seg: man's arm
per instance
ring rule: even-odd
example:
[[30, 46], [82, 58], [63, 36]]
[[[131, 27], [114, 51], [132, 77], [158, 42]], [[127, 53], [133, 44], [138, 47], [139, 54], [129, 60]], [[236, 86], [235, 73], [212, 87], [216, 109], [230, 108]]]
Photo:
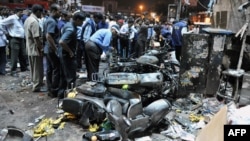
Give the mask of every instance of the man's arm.
[[51, 48], [55, 53], [57, 49], [57, 48], [56, 44], [52, 36], [52, 33], [53, 35], [55, 31], [54, 31], [56, 27], [57, 29], [57, 24], [55, 22], [49, 21], [50, 22], [46, 23], [46, 39], [48, 42], [49, 43], [49, 47], [51, 47]]
[[59, 40], [59, 44], [61, 45], [64, 50], [68, 52], [71, 58], [75, 55], [74, 54], [70, 48], [68, 46], [63, 40]]
[[48, 32], [46, 35], [46, 38], [49, 44], [49, 48], [50, 46], [51, 48], [55, 53], [57, 49], [57, 48], [53, 38], [52, 37]]
[[35, 36], [34, 41], [36, 45], [40, 56], [42, 56], [43, 52], [43, 48], [42, 43], [40, 40], [40, 37], [36, 37]]
[[15, 20], [13, 16], [10, 16], [0, 21], [0, 24], [4, 26], [6, 26], [14, 23], [14, 19]]
[[120, 30], [120, 34], [126, 34], [127, 32], [126, 28], [128, 27], [126, 25], [122, 25], [121, 29]]
[[187, 27], [183, 27], [181, 31], [182, 36], [184, 34], [189, 34], [194, 32], [194, 29], [189, 31], [188, 31]]
[[112, 33], [111, 32], [107, 32], [104, 37], [103, 41], [101, 43], [101, 41], [98, 43], [97, 43], [103, 50], [107, 50], [109, 48], [112, 37]]
[[39, 33], [40, 28], [39, 30], [40, 26], [39, 28], [39, 22], [35, 22], [37, 21], [33, 22], [32, 22], [30, 26], [31, 26], [32, 35], [34, 39], [34, 41], [36, 45], [39, 55], [42, 56], [43, 52], [43, 48], [40, 36], [40, 31]]
[[89, 26], [88, 24], [83, 32], [82, 30], [83, 34], [83, 41], [86, 43], [89, 39], [91, 35], [92, 31], [91, 25], [89, 23]]
[[70, 28], [66, 30], [65, 31], [62, 35], [61, 39], [59, 41], [60, 46], [61, 44], [62, 49], [68, 52], [70, 57], [72, 58], [74, 56], [74, 52], [72, 52], [72, 51], [69, 47], [65, 41], [70, 40], [72, 40], [71, 34], [72, 36], [73, 29], [70, 29]]

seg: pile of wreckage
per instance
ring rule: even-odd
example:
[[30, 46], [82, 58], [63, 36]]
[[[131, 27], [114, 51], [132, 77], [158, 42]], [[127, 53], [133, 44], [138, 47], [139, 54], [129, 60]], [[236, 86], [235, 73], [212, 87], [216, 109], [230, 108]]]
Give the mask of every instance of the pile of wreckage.
[[[189, 34], [184, 36], [184, 54], [182, 54], [182, 62], [174, 61], [165, 56], [169, 53], [165, 50], [153, 50], [135, 60], [123, 60], [115, 56], [111, 55], [109, 59], [109, 69], [104, 71], [103, 75], [93, 74], [94, 81], [85, 83], [69, 90], [66, 94], [64, 98], [58, 101], [59, 114], [57, 119], [47, 118], [44, 116], [37, 118], [35, 122], [28, 125], [32, 127], [27, 133], [21, 130], [13, 127], [9, 127], [1, 131], [0, 141], [3, 141], [10, 136], [18, 136], [27, 141], [37, 140], [42, 137], [46, 137], [56, 132], [56, 129], [62, 129], [67, 122], [75, 121], [88, 131], [83, 133], [82, 138], [83, 141], [127, 141], [131, 140], [140, 141], [220, 141], [224, 140], [224, 126], [229, 125], [250, 124], [249, 105], [238, 105], [240, 100], [239, 87], [239, 82], [243, 75], [247, 77], [245, 71], [241, 69], [242, 61], [245, 45], [242, 45], [238, 61], [238, 65], [236, 69], [227, 69], [222, 71], [222, 66], [223, 52], [229, 50], [232, 32], [227, 30], [207, 28], [202, 30], [210, 34]], [[241, 35], [245, 44], [246, 36], [245, 32], [248, 26], [247, 22], [235, 36]], [[184, 97], [179, 97], [175, 95], [177, 91], [187, 93], [189, 88], [197, 92], [190, 93]], [[234, 86], [230, 86], [228, 82], [228, 77], [235, 78]], [[241, 85], [249, 93], [249, 78], [247, 81], [248, 86]], [[203, 93], [210, 94], [214, 94], [209, 98]]]
[[[144, 113], [141, 110], [140, 114], [132, 118], [126, 117], [136, 113], [132, 113], [118, 117], [119, 113], [112, 113], [112, 111], [106, 111], [101, 103], [91, 103], [99, 99], [92, 100], [89, 103], [89, 97], [85, 97], [76, 89], [72, 89], [67, 95], [58, 105], [58, 118], [56, 119], [48, 118], [43, 115], [35, 119], [34, 123], [29, 123], [30, 130], [24, 131], [15, 127], [9, 127], [2, 130], [0, 136], [1, 141], [8, 140], [8, 137], [15, 136], [22, 138], [25, 141], [29, 141], [38, 140], [43, 137], [46, 137], [64, 128], [65, 123], [74, 121], [83, 126], [81, 127], [88, 129], [88, 131], [83, 133], [83, 141], [115, 141], [124, 140], [147, 141], [178, 141], [182, 140], [189, 141], [200, 141], [223, 140], [224, 125], [250, 124], [249, 106], [246, 105], [239, 108], [233, 101], [225, 104], [225, 101], [218, 101], [217, 97], [204, 98], [201, 94], [191, 93], [187, 98], [179, 98], [172, 102], [166, 110], [163, 117], [155, 117], [156, 115], [149, 117], [152, 119], [145, 120], [145, 117], [149, 116], [149, 113]], [[87, 118], [84, 112], [88, 112], [91, 113], [87, 122], [82, 118]], [[158, 107], [154, 107], [153, 113], [157, 113]], [[158, 121], [153, 124], [148, 125], [156, 118]], [[124, 130], [119, 128], [120, 125]], [[112, 116], [112, 114], [116, 114], [116, 116]], [[137, 119], [141, 123], [136, 122]], [[119, 126], [115, 126], [118, 122]], [[67, 106], [70, 104], [71, 108]], [[87, 111], [86, 109], [90, 110], [91, 112]], [[93, 114], [91, 110], [95, 111]]]

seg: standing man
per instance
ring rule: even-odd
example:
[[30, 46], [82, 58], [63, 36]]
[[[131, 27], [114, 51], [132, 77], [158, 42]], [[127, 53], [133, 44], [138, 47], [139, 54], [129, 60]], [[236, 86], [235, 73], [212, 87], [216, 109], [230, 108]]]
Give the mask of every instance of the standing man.
[[187, 19], [184, 19], [178, 22], [173, 25], [172, 38], [172, 44], [175, 50], [176, 58], [179, 62], [180, 60], [181, 54], [182, 42], [183, 38], [182, 38], [184, 33], [187, 33], [188, 21]]
[[[58, 96], [59, 98], [63, 98], [64, 91], [68, 88], [70, 88], [72, 83], [74, 88], [76, 79], [77, 64], [76, 55], [76, 51], [77, 39], [76, 41], [77, 35], [77, 26], [81, 26], [82, 25], [84, 20], [85, 20], [85, 16], [82, 12], [78, 12], [73, 15], [73, 21], [71, 22], [66, 23], [62, 30], [62, 35], [59, 41], [60, 47], [60, 59], [62, 66], [62, 74], [61, 81], [60, 92]], [[61, 90], [65, 90], [63, 91], [61, 93]]]
[[26, 51], [24, 41], [24, 31], [23, 24], [21, 18], [23, 14], [23, 10], [19, 9], [16, 9], [16, 14], [14, 14], [0, 21], [0, 25], [3, 26], [5, 26], [8, 33], [10, 37], [11, 58], [11, 76], [17, 76], [17, 65], [19, 59], [21, 70], [21, 71], [25, 71], [28, 70], [26, 60]]
[[85, 44], [97, 29], [96, 28], [96, 24], [93, 18], [91, 18], [89, 13], [86, 13], [86, 17], [84, 22], [83, 25], [78, 27], [78, 38], [77, 55], [77, 72], [83, 72], [85, 71], [82, 66], [84, 58], [85, 58], [84, 55], [84, 49]]
[[136, 57], [138, 57], [144, 54], [142, 53], [145, 53], [145, 50], [147, 46], [147, 41], [148, 29], [148, 25], [144, 24], [142, 19], [138, 19], [136, 23], [137, 25], [137, 29], [138, 33], [137, 34], [137, 38], [135, 47]]
[[57, 97], [58, 91], [59, 91], [60, 75], [60, 61], [57, 53], [58, 47], [58, 43], [60, 32], [58, 28], [58, 18], [60, 17], [61, 11], [60, 13], [61, 10], [59, 5], [54, 3], [54, 4], [51, 5], [50, 10], [50, 15], [47, 19], [44, 24], [44, 33], [46, 37], [45, 47], [45, 51], [47, 62], [47, 71], [46, 76], [48, 91], [48, 95], [51, 97]]
[[4, 26], [3, 28], [0, 24], [0, 75], [5, 75], [6, 73], [6, 69], [5, 71], [6, 67], [7, 60], [6, 51], [6, 47], [9, 41], [8, 41], [6, 36], [5, 33]]
[[133, 49], [132, 47], [132, 43], [135, 37], [135, 35], [137, 32], [137, 31], [134, 26], [134, 19], [131, 17], [130, 17], [127, 22], [127, 23], [121, 26], [120, 33], [120, 42], [121, 48], [120, 52], [121, 50], [121, 55], [123, 58], [127, 58], [130, 57], [131, 54]]
[[28, 57], [29, 62], [30, 66], [31, 74], [31, 79], [33, 83], [33, 86], [32, 91], [35, 92], [42, 92], [46, 91], [43, 87], [43, 47], [41, 39], [42, 34], [41, 31], [38, 18], [41, 18], [41, 15], [43, 11], [43, 7], [41, 5], [35, 4], [32, 7], [32, 13], [25, 21], [24, 25], [26, 41]]
[[99, 72], [99, 68], [100, 58], [103, 51], [106, 51], [110, 49], [110, 42], [111, 44], [112, 37], [116, 36], [119, 32], [119, 27], [118, 25], [114, 25], [109, 29], [100, 29], [95, 32], [90, 38], [87, 42], [85, 46], [85, 56], [87, 72], [87, 76], [89, 81], [93, 81], [92, 76], [93, 73], [97, 73]]

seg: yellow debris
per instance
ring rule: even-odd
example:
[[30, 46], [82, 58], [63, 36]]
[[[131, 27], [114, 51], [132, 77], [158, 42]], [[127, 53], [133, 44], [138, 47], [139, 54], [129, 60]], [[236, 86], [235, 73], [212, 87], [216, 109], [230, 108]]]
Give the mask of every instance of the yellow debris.
[[33, 137], [35, 138], [40, 137], [47, 136], [53, 134], [55, 132], [54, 128], [58, 128], [63, 129], [65, 124], [66, 123], [62, 122], [63, 117], [61, 117], [59, 118], [55, 120], [54, 120], [51, 118], [46, 118], [41, 120], [39, 124], [38, 122], [38, 125], [34, 127], [33, 131], [34, 131]]
[[126, 84], [122, 86], [123, 91], [124, 90], [128, 90], [129, 85]]
[[176, 109], [176, 110], [177, 113], [181, 113], [181, 110], [180, 109]]
[[46, 136], [50, 135], [54, 133], [54, 128], [52, 126], [52, 119], [50, 118], [48, 119], [47, 117], [46, 119], [42, 119], [40, 123], [32, 130], [34, 130], [34, 134], [33, 136], [34, 138], [42, 136]]
[[62, 122], [58, 128], [59, 129], [63, 129], [65, 126], [65, 122]]
[[71, 98], [75, 98], [77, 94], [77, 92], [75, 88], [74, 89], [66, 95], [68, 96], [66, 97]]
[[204, 117], [200, 115], [196, 115], [191, 113], [189, 116], [190, 121], [195, 122], [199, 122], [200, 120], [204, 120]]
[[97, 132], [99, 128], [100, 127], [96, 124], [92, 124], [94, 125], [90, 124], [89, 129], [90, 132]]
[[64, 116], [60, 117], [52, 122], [52, 126], [55, 128], [58, 128], [60, 125], [62, 121], [63, 117]]
[[64, 118], [69, 119], [76, 119], [76, 116], [70, 113], [66, 112], [64, 114]]

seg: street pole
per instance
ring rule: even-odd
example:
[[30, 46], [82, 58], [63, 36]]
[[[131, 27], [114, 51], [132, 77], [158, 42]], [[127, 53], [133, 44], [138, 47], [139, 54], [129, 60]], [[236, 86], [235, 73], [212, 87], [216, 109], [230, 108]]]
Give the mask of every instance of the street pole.
[[77, 0], [74, 0], [75, 6], [75, 12], [77, 9]]
[[181, 10], [181, 0], [177, 0], [177, 13], [176, 20], [179, 21], [180, 20]]

